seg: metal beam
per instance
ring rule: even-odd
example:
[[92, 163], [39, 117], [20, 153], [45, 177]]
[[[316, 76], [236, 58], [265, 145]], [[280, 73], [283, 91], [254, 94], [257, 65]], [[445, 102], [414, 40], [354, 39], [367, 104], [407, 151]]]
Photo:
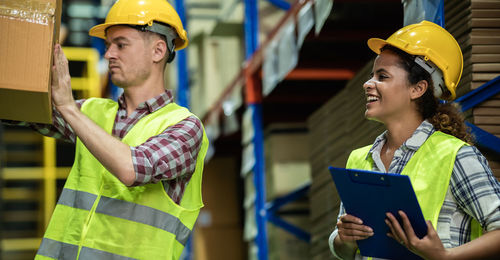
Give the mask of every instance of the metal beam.
[[476, 89], [471, 91], [464, 95], [458, 98], [454, 101], [460, 104], [462, 111], [466, 111], [472, 108], [493, 96], [500, 93], [500, 75]]
[[[178, 74], [178, 91], [177, 96], [178, 100], [178, 104], [184, 107], [189, 108], [189, 102], [190, 98], [189, 91], [189, 85], [188, 81], [189, 77], [188, 72], [187, 58], [187, 54], [186, 50], [181, 50], [177, 52], [176, 56], [178, 68], [177, 70]], [[175, 0], [175, 6], [176, 10], [183, 24], [184, 28], [188, 27], [187, 26], [186, 16], [184, 4], [184, 0]]]

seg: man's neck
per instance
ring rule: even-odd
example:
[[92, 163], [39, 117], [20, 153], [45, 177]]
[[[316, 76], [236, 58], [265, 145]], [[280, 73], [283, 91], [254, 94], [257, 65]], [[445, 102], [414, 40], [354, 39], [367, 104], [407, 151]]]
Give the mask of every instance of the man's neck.
[[163, 81], [163, 76], [161, 77], [151, 78], [147, 80], [142, 84], [138, 86], [130, 86], [124, 89], [124, 98], [127, 105], [127, 114], [129, 115], [135, 110], [136, 110], [139, 105], [150, 99], [160, 95], [165, 92]]

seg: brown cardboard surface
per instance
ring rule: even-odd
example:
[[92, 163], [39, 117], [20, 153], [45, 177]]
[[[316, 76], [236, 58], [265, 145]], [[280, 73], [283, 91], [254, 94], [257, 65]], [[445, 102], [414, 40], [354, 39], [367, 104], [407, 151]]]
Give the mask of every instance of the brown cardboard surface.
[[[34, 20], [21, 16], [17, 17], [7, 16], [5, 11], [0, 16], [0, 52], [3, 56], [0, 60], [0, 119], [6, 119], [45, 123], [52, 123], [50, 88], [50, 72], [52, 61], [52, 53], [55, 40], [58, 36], [58, 32], [55, 28], [60, 20], [61, 0], [24, 0], [22, 1], [7, 1], [3, 7], [4, 11], [7, 7], [14, 9], [29, 6], [33, 7], [32, 11], [41, 13], [51, 18]], [[43, 7], [51, 4], [55, 11]]]
[[201, 210], [197, 223], [197, 227], [209, 227], [213, 228], [230, 225], [235, 226], [240, 225], [242, 221], [241, 210], [241, 201], [240, 194], [238, 190], [240, 177], [235, 159], [232, 157], [215, 157], [205, 164], [203, 175], [202, 192], [204, 206]]
[[471, 12], [471, 17], [474, 18], [496, 18], [500, 17], [500, 9], [472, 9]]
[[496, 53], [498, 54], [476, 54], [472, 55], [470, 61], [473, 63], [500, 63], [500, 54]]
[[472, 64], [472, 71], [475, 72], [495, 72], [498, 76], [500, 69], [500, 63], [474, 63], [476, 64]]
[[500, 125], [500, 115], [496, 116], [475, 116], [474, 119], [474, 123], [478, 125], [481, 124], [489, 124]]
[[474, 108], [473, 111], [474, 116], [482, 115], [483, 116], [496, 116], [500, 115], [500, 108], [489, 108], [477, 107], [479, 108]]
[[500, 53], [500, 45], [473, 45], [471, 50], [474, 55], [476, 53], [481, 54], [496, 54]]
[[472, 18], [471, 21], [471, 27], [494, 27], [492, 28], [500, 27], [500, 19], [498, 18]]
[[241, 227], [237, 226], [227, 226], [229, 227], [207, 228], [197, 227], [194, 231], [193, 237], [194, 239], [194, 258], [198, 260], [209, 260], [232, 259], [245, 259], [246, 251], [245, 241], [244, 243], [241, 236], [243, 236]]
[[500, 2], [492, 0], [473, 0], [469, 3], [471, 4], [471, 8], [476, 9], [496, 9], [500, 8]]

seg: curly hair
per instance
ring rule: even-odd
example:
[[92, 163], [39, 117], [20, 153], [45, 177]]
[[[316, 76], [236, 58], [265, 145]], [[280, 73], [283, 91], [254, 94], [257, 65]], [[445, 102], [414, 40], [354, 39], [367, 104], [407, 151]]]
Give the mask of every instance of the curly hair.
[[429, 121], [433, 125], [436, 130], [456, 137], [470, 144], [473, 144], [473, 138], [468, 127], [466, 126], [464, 117], [455, 103], [441, 103], [434, 95], [434, 88], [432, 78], [428, 72], [414, 62], [414, 56], [411, 55], [391, 45], [385, 45], [381, 50], [381, 51], [389, 50], [396, 54], [400, 57], [400, 64], [403, 69], [408, 72], [407, 80], [412, 85], [416, 84], [421, 80], [427, 81], [429, 86], [424, 94], [416, 100], [418, 108], [417, 108], [423, 118]]

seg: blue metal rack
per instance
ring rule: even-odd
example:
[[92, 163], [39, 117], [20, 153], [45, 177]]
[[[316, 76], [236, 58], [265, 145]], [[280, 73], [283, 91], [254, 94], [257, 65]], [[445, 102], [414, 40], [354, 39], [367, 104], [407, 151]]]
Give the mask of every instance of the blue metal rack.
[[306, 196], [310, 188], [310, 184], [307, 184], [284, 196], [278, 198], [270, 202], [266, 203], [266, 219], [270, 222], [277, 226], [282, 228], [288, 231], [294, 235], [298, 238], [306, 242], [310, 243], [310, 234], [307, 232], [289, 223], [276, 215], [276, 212], [283, 206], [289, 203]]
[[[248, 109], [252, 110], [252, 122], [254, 130], [254, 136], [252, 140], [254, 147], [255, 164], [253, 169], [254, 173], [254, 183], [256, 191], [255, 206], [257, 230], [257, 235], [255, 241], [258, 248], [258, 259], [263, 260], [268, 260], [267, 230], [266, 225], [267, 221], [288, 231], [304, 241], [310, 241], [310, 234], [294, 226], [280, 218], [276, 214], [279, 209], [284, 205], [306, 195], [310, 189], [310, 185], [306, 185], [287, 195], [270, 202], [266, 202], [265, 189], [265, 167], [263, 142], [262, 109], [262, 105], [260, 101], [248, 103]], [[258, 17], [257, 4], [256, 0], [245, 0], [245, 25], [246, 59], [250, 60], [258, 48]], [[500, 92], [500, 76], [455, 101], [461, 104], [463, 111], [467, 110], [473, 107], [492, 96]], [[500, 154], [500, 139], [493, 135], [471, 124], [467, 123], [476, 137], [479, 146], [493, 151]], [[444, 27], [444, 1], [441, 0], [438, 6], [438, 10], [437, 14], [434, 18], [434, 22]], [[291, 8], [289, 4], [281, 0], [268, 0], [274, 5], [285, 10], [289, 10]], [[246, 75], [247, 80], [247, 84], [256, 84], [253, 79], [248, 79], [252, 75]], [[252, 86], [246, 90], [260, 91], [259, 87]], [[253, 93], [250, 95], [259, 95]]]
[[[177, 89], [178, 104], [187, 108], [189, 108], [189, 88], [188, 75], [187, 54], [187, 50], [181, 50], [177, 52], [176, 56], [178, 68], [178, 91]], [[175, 0], [175, 8], [183, 24], [184, 28], [186, 28], [187, 24], [185, 12], [184, 0]]]
[[[266, 204], [266, 196], [264, 147], [263, 126], [262, 120], [263, 116], [261, 100], [258, 98], [248, 104], [248, 109], [252, 110], [252, 123], [254, 131], [254, 135], [252, 141], [254, 148], [255, 164], [253, 168], [254, 176], [254, 185], [256, 190], [255, 203], [257, 234], [255, 240], [258, 250], [257, 255], [259, 260], [268, 260], [268, 243], [267, 229], [266, 225], [268, 221], [290, 232], [305, 241], [310, 241], [310, 235], [306, 232], [283, 220], [275, 214], [280, 207], [305, 195], [309, 188], [309, 184], [288, 195]], [[245, 19], [244, 23], [245, 37], [246, 61], [250, 60], [258, 49], [258, 9], [256, 0], [245, 0]], [[247, 86], [247, 90], [252, 91], [251, 95], [260, 96], [261, 89], [254, 78], [249, 68], [246, 74], [246, 84], [251, 86]], [[290, 10], [291, 5], [281, 0], [268, 0], [274, 5], [285, 10]]]
[[[463, 96], [457, 99], [453, 102], [460, 104], [462, 111], [466, 111], [476, 106], [482, 102], [495, 95], [500, 93], [500, 76], [499, 76], [484, 84], [480, 87], [474, 90], [469, 92]], [[467, 122], [467, 124], [476, 138], [477, 145], [481, 147], [494, 152], [500, 156], [500, 138], [496, 137], [497, 136], [491, 134], [472, 124]]]
[[[266, 201], [265, 190], [265, 173], [263, 129], [262, 118], [262, 104], [257, 102], [249, 105], [249, 107], [252, 111], [252, 123], [254, 130], [254, 135], [252, 141], [254, 148], [255, 163], [253, 171], [254, 171], [254, 185], [256, 190], [255, 205], [257, 232], [255, 240], [258, 250], [257, 255], [259, 260], [267, 260], [268, 254], [267, 240], [266, 217], [265, 205]], [[246, 60], [250, 60], [258, 48], [258, 8], [256, 0], [245, 0], [245, 19], [244, 23], [245, 35], [245, 40]], [[251, 77], [251, 75], [246, 75], [246, 77]]]

